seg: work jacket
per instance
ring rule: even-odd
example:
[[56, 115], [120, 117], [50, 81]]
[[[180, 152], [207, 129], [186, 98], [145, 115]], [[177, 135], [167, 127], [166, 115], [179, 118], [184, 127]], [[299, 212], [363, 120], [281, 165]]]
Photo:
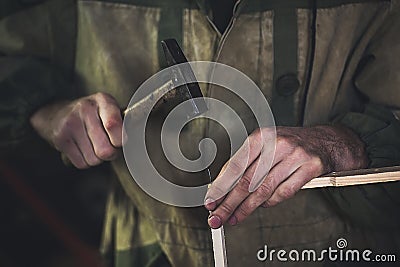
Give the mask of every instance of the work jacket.
[[[28, 122], [31, 114], [43, 105], [62, 99], [71, 99], [103, 91], [114, 96], [122, 109], [126, 107], [135, 90], [149, 77], [166, 66], [159, 42], [166, 38], [176, 38], [189, 60], [217, 61], [231, 66], [243, 72], [255, 82], [269, 102], [277, 125], [292, 126], [311, 126], [325, 124], [342, 124], [352, 129], [365, 142], [371, 167], [393, 166], [400, 162], [400, 128], [396, 115], [400, 102], [400, 60], [400, 25], [398, 1], [357, 0], [283, 1], [240, 0], [235, 4], [232, 19], [224, 33], [219, 32], [213, 23], [213, 14], [208, 1], [160, 0], [78, 0], [54, 0], [12, 5], [9, 11], [4, 13], [0, 22], [0, 88], [4, 97], [0, 103], [0, 145], [5, 149], [19, 144], [33, 134]], [[380, 243], [393, 252], [398, 251], [398, 209], [400, 186], [397, 182], [344, 188], [303, 190], [282, 204], [268, 209], [259, 208], [240, 225], [225, 228], [228, 266], [241, 266], [331, 264], [326, 262], [281, 262], [276, 259], [261, 261], [256, 254], [261, 249], [312, 249], [319, 251], [337, 246], [337, 238], [345, 238], [351, 247], [381, 249]], [[107, 205], [102, 251], [114, 266], [213, 266], [213, 257], [210, 230], [207, 224], [208, 212], [203, 208], [180, 208], [161, 203], [142, 191], [132, 178], [122, 154], [111, 164], [116, 181]], [[181, 135], [182, 150], [192, 157], [196, 156], [199, 141], [205, 136], [210, 136], [222, 145], [210, 170], [214, 178], [230, 153], [222, 127], [205, 120], [199, 120], [188, 125]], [[194, 179], [187, 180], [187, 173], [173, 168], [166, 160], [159, 145], [159, 130], [164, 117], [156, 112], [149, 126], [149, 153], [160, 172], [179, 184], [190, 185], [209, 182], [203, 172]], [[257, 127], [246, 105], [230, 93], [216, 87], [204, 87], [203, 95], [227, 102], [245, 122], [249, 133]]]

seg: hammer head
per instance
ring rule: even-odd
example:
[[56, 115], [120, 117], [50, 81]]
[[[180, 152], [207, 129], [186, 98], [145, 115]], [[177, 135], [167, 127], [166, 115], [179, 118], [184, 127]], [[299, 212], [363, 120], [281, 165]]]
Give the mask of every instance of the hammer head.
[[173, 69], [173, 80], [179, 81], [179, 82], [184, 84], [177, 90], [182, 90], [181, 93], [185, 95], [188, 100], [191, 101], [192, 110], [188, 110], [188, 116], [195, 117], [209, 111], [198, 83], [194, 73], [189, 64], [179, 66], [178, 64], [184, 63], [188, 62], [180, 47], [175, 39], [166, 39], [161, 42], [164, 53], [168, 66], [175, 66], [176, 64], [176, 69]]

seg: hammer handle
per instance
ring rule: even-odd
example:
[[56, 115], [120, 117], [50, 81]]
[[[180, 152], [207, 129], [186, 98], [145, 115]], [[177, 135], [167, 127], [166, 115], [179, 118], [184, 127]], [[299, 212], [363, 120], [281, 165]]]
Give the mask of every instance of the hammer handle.
[[170, 80], [157, 89], [134, 104], [126, 108], [123, 112], [123, 116], [131, 115], [139, 119], [143, 118], [149, 114], [153, 108], [158, 107], [153, 104], [158, 99], [164, 99], [162, 100], [167, 101], [175, 96], [175, 90], [170, 91], [175, 87], [171, 79]]

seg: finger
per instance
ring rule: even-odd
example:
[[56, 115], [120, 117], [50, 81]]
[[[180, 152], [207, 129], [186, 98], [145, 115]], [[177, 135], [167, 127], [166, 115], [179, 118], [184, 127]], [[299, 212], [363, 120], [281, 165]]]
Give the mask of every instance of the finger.
[[65, 141], [65, 145], [61, 147], [61, 148], [63, 152], [68, 158], [75, 167], [79, 169], [85, 169], [89, 167], [77, 145], [72, 139], [69, 139]]
[[74, 138], [75, 142], [77, 145], [87, 164], [87, 165], [91, 166], [95, 166], [101, 163], [102, 161], [101, 159], [96, 156], [93, 146], [90, 140], [84, 124], [82, 122], [80, 131], [75, 132], [80, 134], [75, 134]]
[[319, 163], [311, 159], [309, 155], [305, 154], [304, 150], [298, 147], [292, 149], [292, 148], [285, 145], [280, 145], [277, 150], [277, 154], [280, 154], [276, 160], [280, 160], [279, 157], [283, 157], [283, 159], [276, 164], [272, 169], [258, 189], [251, 194], [237, 209], [234, 214], [230, 219], [230, 224], [235, 224], [242, 221], [252, 213], [258, 207], [274, 195], [276, 190], [280, 188], [280, 184], [285, 183], [286, 180], [291, 178], [296, 171], [303, 166], [314, 165]]
[[[263, 204], [266, 200], [272, 196], [277, 187], [295, 171], [302, 163], [292, 162], [291, 158], [285, 160], [281, 161], [273, 167], [264, 180], [264, 182], [239, 205], [234, 211], [233, 215], [229, 219], [229, 223], [232, 225], [242, 221], [252, 213], [259, 206]], [[229, 199], [224, 200], [229, 202]]]
[[[249, 181], [254, 174], [254, 173], [258, 166], [260, 161], [260, 157], [253, 162], [239, 180], [236, 185], [239, 189], [236, 189], [236, 191], [241, 190], [243, 190], [246, 195], [247, 196], [249, 192], [248, 187], [246, 190], [246, 188], [250, 183]], [[212, 211], [213, 210], [219, 205], [220, 205], [225, 198], [225, 194], [224, 196], [214, 201], [215, 200], [206, 199], [205, 206], [208, 210]], [[225, 171], [226, 168], [228, 164], [227, 163], [222, 167], [221, 172]], [[230, 190], [228, 194], [231, 194], [232, 190], [231, 192]], [[240, 180], [243, 179], [243, 181]], [[232, 189], [235, 190], [235, 188]]]
[[267, 176], [268, 172], [271, 168], [275, 166], [290, 155], [294, 149], [292, 145], [284, 138], [279, 138], [277, 141], [276, 148], [274, 143], [269, 140], [265, 143], [261, 152], [260, 158], [264, 158], [259, 163], [249, 186], [249, 191], [254, 192], [262, 183]]
[[[204, 206], [205, 204], [206, 209], [208, 209], [210, 211], [214, 210], [217, 206], [218, 205], [222, 202], [225, 196], [224, 195], [221, 197], [215, 200], [211, 198], [206, 194], [205, 199]], [[221, 169], [220, 173], [224, 172], [227, 167], [228, 163], [229, 162], [226, 162]], [[209, 190], [212, 185], [211, 183], [209, 186]]]
[[271, 207], [276, 205], [292, 197], [309, 181], [314, 178], [320, 175], [318, 169], [320, 168], [316, 165], [311, 164], [307, 164], [302, 166], [295, 172], [286, 180], [281, 184], [278, 187], [268, 200], [264, 202], [263, 207]]
[[[282, 161], [285, 160], [289, 167], [292, 163], [299, 162], [305, 162], [305, 159], [303, 159], [304, 154], [302, 149], [300, 149], [288, 139], [283, 136], [279, 136], [276, 141], [276, 148], [271, 142], [267, 143], [263, 146], [261, 157], [266, 159], [264, 164], [260, 164], [259, 171], [257, 171], [250, 184], [249, 189], [250, 192], [254, 192], [262, 183], [265, 178], [267, 173], [270, 168], [272, 168]], [[272, 152], [274, 156], [271, 165], [269, 166], [270, 159]], [[264, 173], [265, 169], [268, 171]]]
[[[208, 198], [211, 194], [211, 190], [209, 190], [206, 196], [206, 208], [210, 210], [215, 210], [209, 220], [209, 225], [213, 228], [217, 228], [225, 222], [231, 217], [232, 221], [230, 221], [231, 224], [235, 224], [235, 218], [231, 216], [243, 200], [247, 198], [252, 188], [250, 188], [251, 182], [255, 179], [255, 187], [253, 191], [260, 186], [261, 182], [265, 179], [267, 173], [270, 167], [271, 155], [275, 148], [268, 143], [269, 133], [262, 135], [252, 135], [247, 139], [249, 142], [247, 146], [243, 145], [235, 156], [240, 155], [244, 151], [250, 147], [249, 155], [251, 160], [254, 155], [254, 151], [258, 152], [261, 151], [262, 155], [255, 160], [245, 172], [240, 179], [237, 185], [233, 184], [233, 189], [228, 189], [230, 192], [226, 198], [220, 197], [218, 201], [212, 201]], [[260, 206], [273, 192], [273, 191], [281, 181], [289, 176], [301, 163], [290, 164], [286, 163], [285, 164], [294, 167], [286, 169], [288, 172], [286, 175], [284, 171], [280, 171], [280, 175], [275, 175], [273, 171], [269, 177], [278, 177], [278, 182], [274, 185], [275, 179], [272, 179], [266, 183], [266, 188], [265, 186], [261, 189], [266, 196], [259, 204]], [[272, 162], [272, 166], [276, 166], [278, 164], [290, 154], [293, 150], [285, 140], [283, 137], [277, 144], [277, 148]], [[224, 185], [219, 187], [217, 183], [222, 181], [221, 174], [220, 175], [213, 184], [215, 186], [213, 190], [220, 190], [218, 194], [223, 195], [227, 189], [221, 189]], [[228, 173], [229, 165], [226, 163], [221, 171], [222, 175]], [[267, 141], [262, 145], [259, 144], [257, 137], [262, 138]], [[286, 161], [294, 162], [296, 159], [289, 158], [291, 159]], [[249, 145], [253, 144], [253, 148]], [[225, 185], [228, 185], [228, 181]]]
[[[83, 112], [82, 117], [83, 115], [86, 130], [90, 141], [93, 147], [94, 152], [97, 157], [102, 160], [111, 160], [115, 157], [116, 153], [116, 149], [112, 145], [103, 127], [99, 116], [97, 112], [97, 107], [86, 107], [82, 108]], [[92, 109], [95, 108], [95, 110]]]
[[257, 131], [248, 137], [243, 144], [230, 160], [224, 166], [218, 176], [212, 184], [207, 192], [205, 199], [205, 203], [209, 203], [216, 200], [221, 198], [227, 194], [235, 185], [244, 173], [248, 166], [250, 166], [259, 155], [262, 149], [263, 144], [261, 131]]
[[104, 94], [97, 94], [96, 96], [98, 101], [99, 111], [99, 115], [103, 126], [107, 134], [109, 139], [114, 147], [122, 147], [122, 118], [120, 109], [115, 99], [108, 95]]
[[267, 143], [265, 143], [261, 152], [259, 159], [261, 158], [263, 160], [257, 160], [256, 164], [253, 163], [252, 168], [254, 168], [254, 170], [252, 170], [253, 174], [251, 178], [248, 190], [249, 192], [253, 192], [259, 187], [266, 177], [271, 168], [276, 164], [276, 163], [281, 161], [283, 157], [282, 152], [278, 155], [274, 156], [275, 144]]
[[235, 210], [240, 204], [250, 193], [248, 189], [249, 187], [250, 181], [258, 164], [259, 159], [257, 159], [247, 170], [243, 175], [235, 187], [230, 191], [226, 197], [216, 201], [217, 208], [212, 212], [209, 218], [208, 222], [211, 228], [219, 228], [222, 224], [226, 222], [228, 218], [232, 215]]

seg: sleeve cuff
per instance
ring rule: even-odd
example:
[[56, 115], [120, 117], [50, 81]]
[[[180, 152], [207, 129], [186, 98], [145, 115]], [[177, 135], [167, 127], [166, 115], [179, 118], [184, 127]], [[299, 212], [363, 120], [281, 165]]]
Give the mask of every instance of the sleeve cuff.
[[370, 161], [369, 168], [399, 165], [400, 163], [400, 124], [391, 111], [381, 106], [369, 104], [363, 113], [350, 112], [334, 121], [334, 123], [343, 125], [353, 130], [362, 140], [366, 144], [366, 148]]
[[6, 147], [16, 145], [31, 136], [33, 132], [29, 120], [31, 115], [39, 108], [55, 100], [68, 98], [71, 92], [66, 80], [60, 72], [44, 63], [33, 59], [2, 59], [0, 71], [0, 88], [3, 93], [0, 103], [0, 147]]

